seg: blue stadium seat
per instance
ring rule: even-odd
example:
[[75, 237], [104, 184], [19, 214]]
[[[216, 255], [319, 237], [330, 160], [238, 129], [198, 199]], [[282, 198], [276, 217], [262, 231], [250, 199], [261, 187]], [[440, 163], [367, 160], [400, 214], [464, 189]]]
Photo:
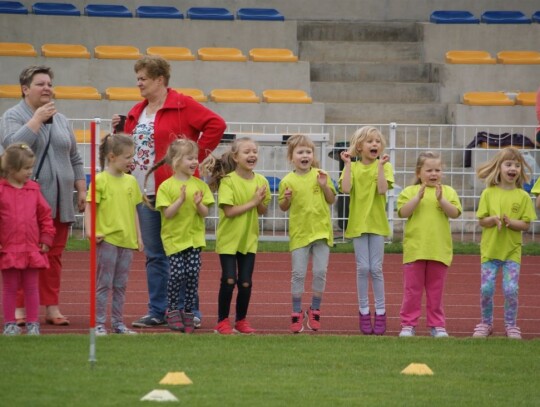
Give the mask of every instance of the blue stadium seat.
[[33, 4], [32, 9], [35, 15], [53, 15], [76, 16], [82, 15], [75, 5], [68, 3], [54, 3], [42, 2], [38, 2]]
[[280, 178], [271, 176], [268, 176], [266, 177], [269, 183], [270, 189], [271, 192], [273, 193], [278, 191], [279, 189], [279, 184], [281, 180]]
[[536, 11], [532, 16], [532, 21], [537, 22], [535, 23], [540, 23], [540, 10], [538, 11]]
[[489, 24], [529, 24], [533, 21], [520, 11], [485, 11], [481, 17], [481, 22]]
[[187, 17], [191, 19], [206, 20], [234, 20], [234, 15], [230, 11], [225, 8], [199, 7], [193, 7], [187, 10]]
[[275, 21], [284, 21], [285, 19], [283, 15], [277, 10], [272, 8], [242, 8], [237, 11], [237, 18], [241, 20], [252, 20]]
[[175, 7], [163, 6], [139, 6], [136, 10], [136, 17], [143, 18], [158, 18], [179, 19], [183, 19], [184, 15]]
[[454, 10], [439, 10], [432, 12], [430, 18], [430, 22], [438, 24], [477, 24], [481, 21], [468, 11]]
[[0, 13], [7, 14], [28, 14], [28, 9], [21, 3], [17, 1], [0, 1]]
[[87, 16], [100, 17], [118, 17], [129, 18], [133, 17], [132, 13], [125, 6], [121, 5], [94, 4], [88, 4], [85, 8], [85, 13]]

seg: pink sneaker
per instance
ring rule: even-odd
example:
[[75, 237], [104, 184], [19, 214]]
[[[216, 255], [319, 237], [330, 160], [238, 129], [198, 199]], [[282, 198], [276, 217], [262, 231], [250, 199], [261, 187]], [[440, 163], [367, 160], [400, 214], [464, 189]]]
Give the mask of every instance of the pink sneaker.
[[235, 325], [234, 330], [235, 331], [242, 334], [252, 334], [256, 332], [256, 330], [250, 326], [249, 322], [245, 318], [239, 321], [236, 321]]
[[223, 335], [229, 335], [233, 334], [233, 331], [230, 322], [228, 318], [226, 318], [221, 321], [218, 324], [214, 329], [214, 332]]
[[301, 313], [292, 313], [291, 316], [291, 328], [290, 328], [292, 333], [299, 333], [303, 331], [304, 330], [303, 321], [303, 312], [299, 312]]
[[492, 325], [491, 325], [484, 323], [478, 323], [475, 328], [472, 336], [476, 338], [486, 338], [491, 335], [493, 330]]
[[320, 317], [321, 315], [320, 310], [313, 310], [310, 308], [306, 311], [307, 327], [312, 330], [316, 331], [320, 329]]
[[506, 334], [508, 338], [515, 339], [522, 339], [520, 328], [516, 326], [507, 326], [506, 329]]
[[359, 312], [359, 327], [361, 332], [365, 335], [372, 335], [373, 333], [373, 329], [371, 320], [371, 316], [369, 313], [365, 315], [364, 315]]
[[173, 311], [168, 311], [166, 315], [166, 321], [168, 326], [171, 330], [184, 332], [184, 324], [183, 324], [181, 312], [178, 310], [171, 310]]
[[379, 315], [375, 314], [373, 332], [376, 335], [383, 335], [386, 331], [386, 313], [383, 315]]

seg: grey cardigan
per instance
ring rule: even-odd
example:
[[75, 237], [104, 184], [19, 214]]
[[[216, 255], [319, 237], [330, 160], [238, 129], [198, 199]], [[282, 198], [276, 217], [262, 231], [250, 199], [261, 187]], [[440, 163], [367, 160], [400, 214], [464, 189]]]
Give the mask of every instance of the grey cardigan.
[[51, 207], [53, 219], [59, 216], [60, 222], [66, 223], [75, 222], [75, 213], [73, 196], [76, 180], [85, 180], [83, 161], [77, 149], [76, 140], [66, 117], [59, 113], [54, 115], [53, 124], [42, 125], [37, 135], [25, 125], [32, 117], [34, 113], [23, 99], [21, 102], [6, 111], [3, 115], [0, 124], [0, 142], [4, 148], [14, 143], [20, 142], [28, 144], [36, 154], [36, 158], [34, 170], [36, 170], [46, 145], [48, 138], [51, 137], [50, 145], [41, 170], [38, 181], [41, 187], [41, 192]]

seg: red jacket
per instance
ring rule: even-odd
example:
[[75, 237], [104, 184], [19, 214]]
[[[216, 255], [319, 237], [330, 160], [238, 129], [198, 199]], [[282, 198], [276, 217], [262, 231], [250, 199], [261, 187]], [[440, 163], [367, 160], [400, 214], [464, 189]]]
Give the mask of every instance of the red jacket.
[[4, 179], [0, 179], [0, 246], [0, 269], [14, 268], [18, 269], [37, 268], [49, 268], [49, 262], [46, 254], [40, 252], [40, 244], [44, 243], [51, 248], [55, 232], [51, 215], [51, 208], [41, 193], [39, 185], [33, 181], [29, 181], [21, 188], [15, 188]]
[[[167, 97], [162, 108], [156, 114], [154, 126], [155, 159], [156, 163], [163, 158], [171, 141], [182, 135], [196, 142], [199, 146], [199, 162], [202, 162], [207, 155], [217, 147], [226, 128], [226, 122], [218, 115], [190, 97], [179, 93], [169, 88]], [[128, 114], [123, 131], [130, 134], [136, 126], [140, 116], [149, 101], [144, 100], [133, 107]], [[170, 166], [164, 165], [154, 172], [155, 178], [156, 192], [161, 182], [173, 175]]]

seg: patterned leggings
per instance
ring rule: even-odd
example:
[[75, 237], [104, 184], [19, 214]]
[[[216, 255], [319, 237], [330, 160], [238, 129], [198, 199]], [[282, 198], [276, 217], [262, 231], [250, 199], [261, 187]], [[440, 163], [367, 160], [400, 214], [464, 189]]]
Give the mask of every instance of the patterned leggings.
[[192, 247], [169, 256], [170, 270], [170, 275], [167, 288], [168, 306], [168, 310], [177, 310], [179, 306], [180, 289], [185, 285], [185, 301], [184, 308], [185, 312], [192, 312], [196, 307], [195, 301], [198, 290], [199, 279], [199, 275], [201, 264], [200, 248], [192, 248]]
[[496, 279], [499, 269], [502, 268], [502, 287], [505, 299], [504, 304], [504, 316], [505, 326], [515, 326], [517, 321], [518, 301], [520, 264], [512, 261], [491, 260], [481, 264], [481, 302], [482, 322], [491, 325], [493, 322], [493, 307]]

